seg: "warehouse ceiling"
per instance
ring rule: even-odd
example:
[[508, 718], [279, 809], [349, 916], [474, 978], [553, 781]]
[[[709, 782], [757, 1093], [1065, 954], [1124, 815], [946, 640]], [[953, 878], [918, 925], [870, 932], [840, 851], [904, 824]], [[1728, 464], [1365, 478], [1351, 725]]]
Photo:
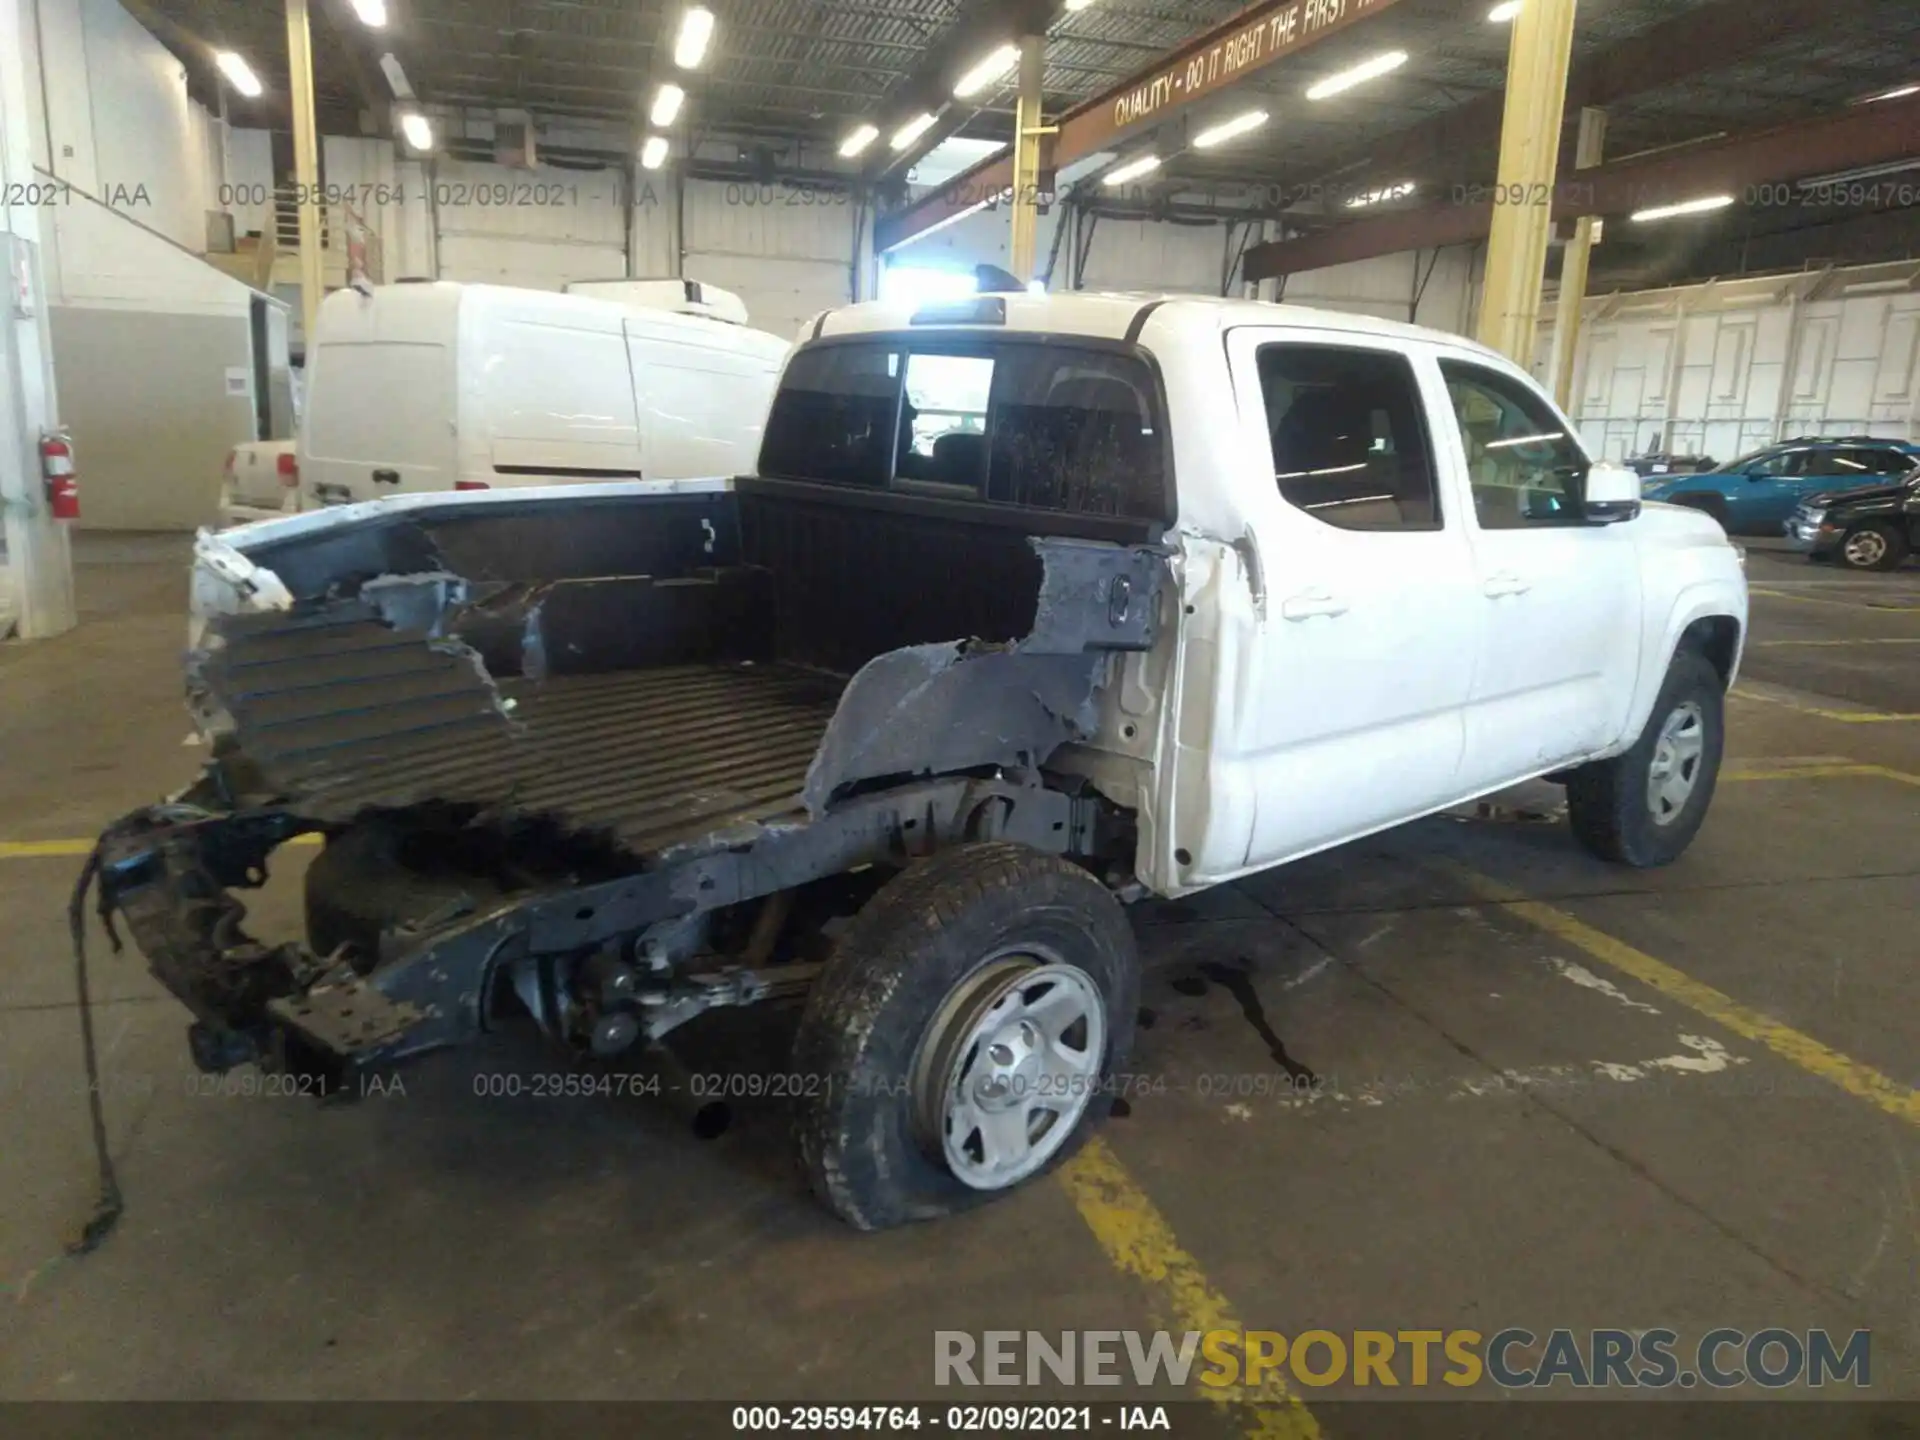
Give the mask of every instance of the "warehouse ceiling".
[[[929, 101], [944, 111], [926, 146], [948, 135], [1006, 141], [1011, 127], [1011, 92], [1004, 84], [962, 104], [946, 99], [954, 64], [1032, 15], [1049, 24], [1045, 92], [1050, 113], [1105, 95], [1244, 7], [1229, 0], [1097, 0], [1076, 11], [1050, 0], [706, 0], [719, 21], [710, 56], [689, 81], [681, 141], [734, 138], [791, 167], [834, 166], [833, 146], [859, 120], [887, 126]], [[1312, 214], [1317, 191], [1343, 195], [1409, 179], [1426, 195], [1493, 178], [1509, 26], [1488, 21], [1489, 0], [1401, 0], [1195, 106], [1194, 125], [1260, 106], [1274, 119], [1243, 142], [1175, 157], [1132, 203], [1162, 212], [1218, 202]], [[375, 32], [356, 19], [351, 0], [313, 0], [317, 92], [326, 130], [387, 129], [390, 93], [376, 61], [383, 50], [396, 53], [421, 100], [435, 110], [525, 108], [545, 127], [597, 120], [638, 132], [651, 90], [668, 76], [682, 0], [387, 0], [389, 24]], [[1801, 120], [1843, 109], [1872, 93], [1920, 79], [1920, 5], [1913, 0], [1833, 0], [1817, 6], [1774, 0], [1580, 0], [1574, 76], [1690, 17], [1712, 23], [1696, 53], [1667, 57], [1646, 83], [1609, 96], [1608, 158]], [[284, 125], [286, 35], [281, 5], [260, 0], [131, 0], [130, 7], [205, 74], [205, 46], [240, 49], [267, 82], [259, 120]], [[1390, 48], [1410, 52], [1404, 67], [1328, 103], [1307, 103], [1304, 88], [1317, 78]], [[1475, 104], [1495, 121], [1423, 149], [1418, 140]], [[1336, 221], [1340, 206], [1316, 207]], [[1769, 20], [1791, 8], [1790, 24]]]

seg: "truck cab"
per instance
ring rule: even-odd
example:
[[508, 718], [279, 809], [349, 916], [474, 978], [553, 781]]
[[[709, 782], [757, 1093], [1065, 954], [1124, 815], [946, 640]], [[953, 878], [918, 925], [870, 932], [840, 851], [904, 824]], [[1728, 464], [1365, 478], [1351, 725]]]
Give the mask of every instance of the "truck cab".
[[[1006, 294], [925, 307], [861, 305], [820, 315], [786, 363], [751, 475], [402, 498], [273, 520], [199, 542], [187, 694], [212, 758], [198, 784], [109, 828], [90, 865], [157, 975], [191, 1009], [197, 1061], [288, 1068], [350, 1095], [358, 1078], [526, 1018], [585, 1063], [672, 1052], [672, 1033], [712, 1009], [804, 996], [792, 1067], [800, 1158], [824, 1203], [862, 1229], [932, 1217], [1015, 1187], [1067, 1157], [1119, 1091], [1135, 1027], [1138, 961], [1125, 905], [1209, 888], [1537, 776], [1566, 784], [1574, 837], [1599, 859], [1644, 868], [1678, 860], [1708, 816], [1748, 614], [1740, 556], [1709, 516], [1640, 502], [1637, 475], [1589, 458], [1571, 426], [1523, 370], [1455, 336], [1291, 307], [1167, 297]], [[248, 935], [237, 891], [261, 883], [275, 848], [305, 833], [326, 841], [307, 874], [306, 935], [271, 943]]]

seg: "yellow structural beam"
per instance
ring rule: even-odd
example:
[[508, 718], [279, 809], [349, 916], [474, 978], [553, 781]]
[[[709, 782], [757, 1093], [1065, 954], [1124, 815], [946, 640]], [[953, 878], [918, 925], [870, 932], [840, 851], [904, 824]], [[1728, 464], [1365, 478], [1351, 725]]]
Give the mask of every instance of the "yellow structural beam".
[[302, 340], [309, 357], [313, 350], [316, 313], [324, 293], [321, 215], [318, 202], [320, 180], [308, 0], [286, 0], [290, 94], [293, 130], [302, 310]]
[[1478, 333], [1480, 341], [1526, 367], [1534, 358], [1545, 259], [1552, 228], [1552, 204], [1577, 0], [1527, 0], [1512, 27], [1498, 176]]
[[1012, 191], [1009, 271], [1024, 284], [1034, 279], [1037, 249], [1037, 228], [1040, 170], [1043, 134], [1042, 95], [1045, 37], [1037, 34], [1021, 37]]

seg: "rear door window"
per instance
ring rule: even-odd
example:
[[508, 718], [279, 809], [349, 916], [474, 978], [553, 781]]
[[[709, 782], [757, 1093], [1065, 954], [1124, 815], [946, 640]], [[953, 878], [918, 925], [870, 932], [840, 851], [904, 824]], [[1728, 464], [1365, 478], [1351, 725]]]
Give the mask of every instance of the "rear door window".
[[1025, 342], [962, 342], [930, 336], [923, 341], [827, 344], [797, 352], [787, 369], [770, 415], [760, 466], [763, 475], [878, 488], [887, 487], [1016, 506], [1143, 519], [1170, 518], [1164, 436], [1153, 373], [1138, 355], [1095, 347]]
[[1903, 453], [1891, 449], [1875, 447], [1847, 448], [1838, 453], [1846, 463], [1846, 472], [1860, 475], [1863, 479], [1879, 476], [1902, 476], [1912, 467], [1912, 462]]
[[1277, 488], [1290, 505], [1335, 528], [1370, 531], [1435, 530], [1442, 524], [1430, 447], [1415, 375], [1405, 356], [1388, 352], [1313, 345], [1275, 344], [1260, 347], [1258, 363]]

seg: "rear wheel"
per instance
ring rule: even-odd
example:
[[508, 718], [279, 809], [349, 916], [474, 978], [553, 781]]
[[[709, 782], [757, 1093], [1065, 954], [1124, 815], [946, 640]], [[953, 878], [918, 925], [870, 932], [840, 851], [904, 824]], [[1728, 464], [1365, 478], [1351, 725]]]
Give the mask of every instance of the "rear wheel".
[[1909, 548], [1905, 537], [1892, 525], [1875, 522], [1861, 525], [1845, 533], [1837, 552], [1838, 558], [1845, 567], [1856, 570], [1885, 572], [1897, 569], [1906, 557]]
[[797, 1127], [801, 1159], [813, 1189], [837, 1215], [863, 1230], [947, 1215], [1006, 1191], [1058, 1165], [1079, 1146], [1109, 1106], [1109, 1080], [1130, 1054], [1137, 1005], [1138, 962], [1130, 927], [1117, 901], [1096, 879], [1066, 861], [1006, 842], [961, 846], [919, 862], [888, 883], [855, 918], [810, 994], [796, 1042], [796, 1072], [806, 1078]]
[[1699, 650], [1683, 648], [1675, 656], [1643, 734], [1630, 750], [1612, 759], [1581, 767], [1569, 776], [1567, 789], [1572, 829], [1583, 846], [1602, 859], [1639, 868], [1653, 868], [1670, 864], [1686, 850], [1704, 821], [1716, 784], [1724, 743], [1724, 695], [1721, 675]]

